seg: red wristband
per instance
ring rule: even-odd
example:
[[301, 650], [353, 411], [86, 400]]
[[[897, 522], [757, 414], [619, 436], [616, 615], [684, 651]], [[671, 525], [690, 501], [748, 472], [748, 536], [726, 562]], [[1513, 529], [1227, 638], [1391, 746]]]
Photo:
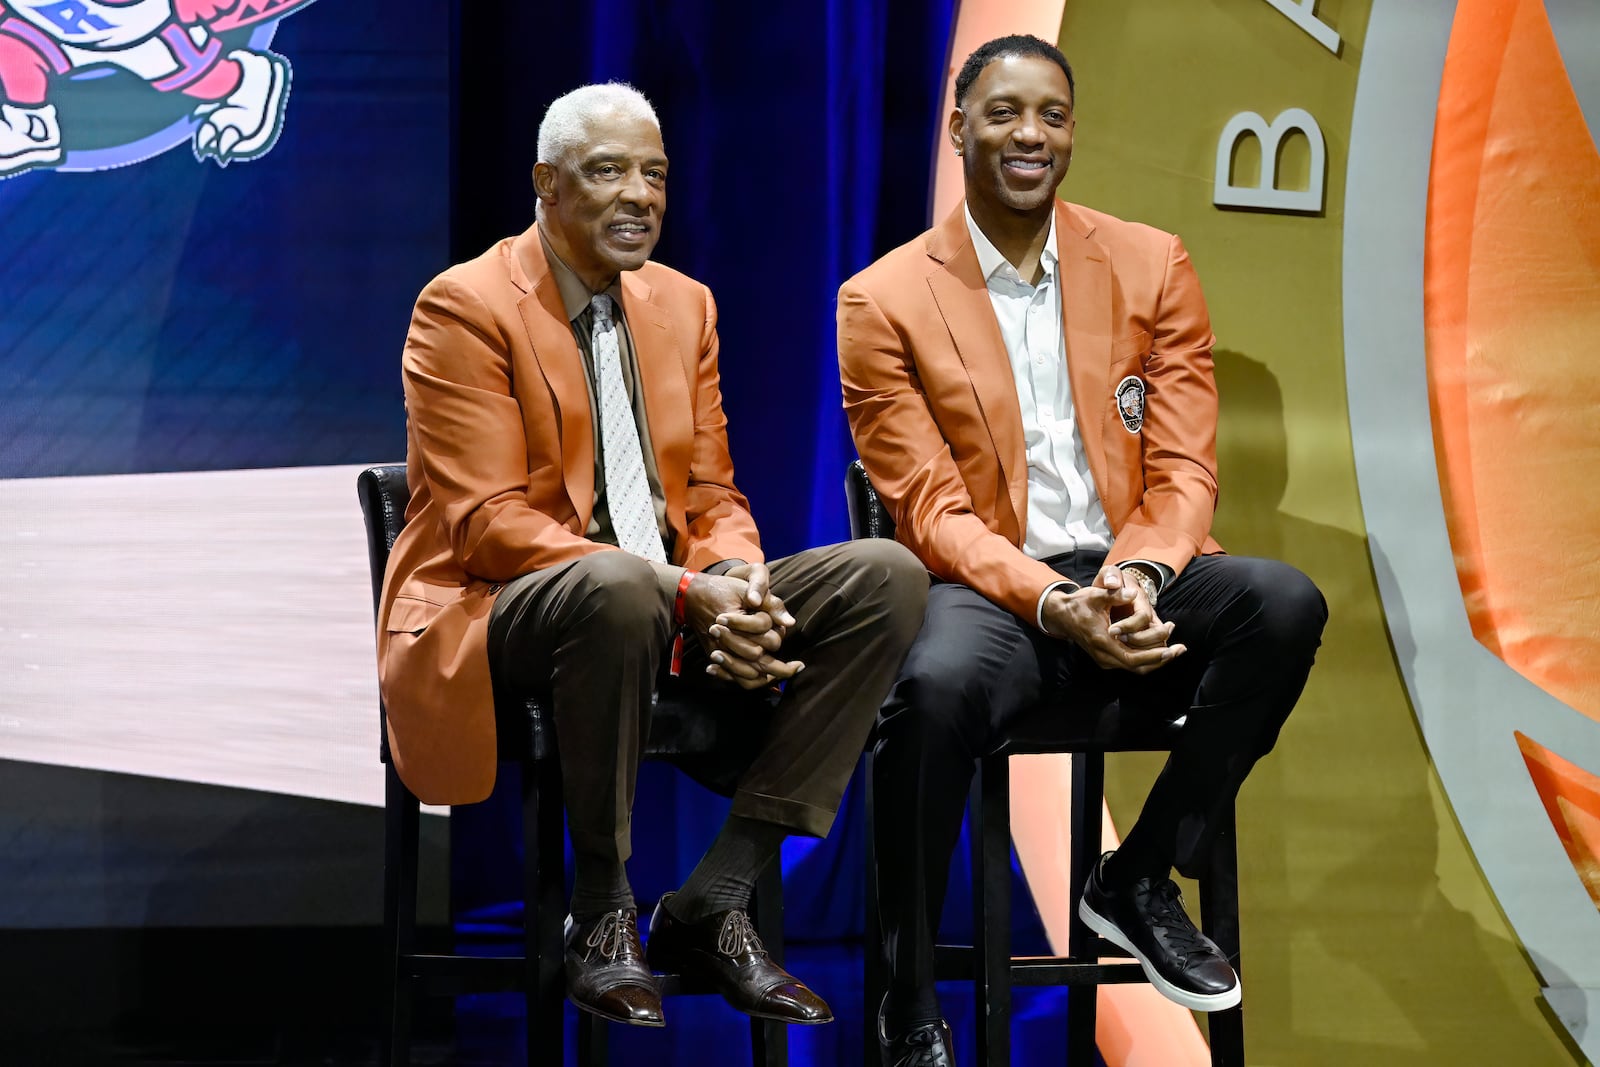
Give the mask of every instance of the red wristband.
[[685, 614], [685, 594], [698, 573], [685, 569], [678, 584], [673, 607], [673, 621], [677, 631], [674, 636], [670, 658], [670, 675], [676, 679], [681, 674], [684, 644]]
[[685, 596], [690, 585], [698, 573], [691, 570], [685, 569], [678, 584], [673, 609], [673, 621], [675, 626], [683, 626], [685, 622]]

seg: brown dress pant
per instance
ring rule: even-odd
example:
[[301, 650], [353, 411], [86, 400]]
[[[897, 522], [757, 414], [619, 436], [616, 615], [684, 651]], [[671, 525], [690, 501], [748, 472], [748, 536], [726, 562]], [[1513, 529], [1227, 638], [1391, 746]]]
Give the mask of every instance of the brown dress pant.
[[638, 761], [649, 735], [653, 693], [693, 699], [718, 719], [719, 750], [712, 759], [685, 764], [685, 770], [711, 788], [733, 796], [733, 813], [818, 837], [826, 835], [881, 704], [921, 624], [929, 582], [927, 572], [909, 551], [891, 540], [865, 540], [812, 549], [768, 563], [773, 589], [797, 621], [779, 655], [805, 662], [805, 669], [783, 686], [781, 696], [744, 690], [704, 675], [707, 659], [694, 637], [686, 638], [682, 675], [667, 678], [673, 607], [648, 563], [624, 551], [601, 552], [521, 577], [500, 592], [490, 618], [489, 651], [497, 692], [548, 697], [553, 703], [569, 829], [576, 851], [624, 860], [631, 854], [631, 818]]

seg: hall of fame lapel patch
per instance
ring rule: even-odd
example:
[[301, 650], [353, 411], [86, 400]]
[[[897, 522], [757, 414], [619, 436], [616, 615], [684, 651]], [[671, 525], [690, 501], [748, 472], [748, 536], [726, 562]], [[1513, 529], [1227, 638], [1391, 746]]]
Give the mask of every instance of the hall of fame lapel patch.
[[1126, 430], [1133, 435], [1139, 433], [1144, 422], [1146, 391], [1145, 383], [1139, 377], [1131, 375], [1121, 380], [1117, 385], [1114, 395], [1119, 415]]

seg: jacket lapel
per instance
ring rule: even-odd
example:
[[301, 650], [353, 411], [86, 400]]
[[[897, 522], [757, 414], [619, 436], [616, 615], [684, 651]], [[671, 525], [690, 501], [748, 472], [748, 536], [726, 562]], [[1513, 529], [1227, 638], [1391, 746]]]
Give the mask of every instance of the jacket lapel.
[[966, 226], [963, 202], [930, 236], [927, 252], [943, 266], [929, 275], [928, 283], [964, 367], [970, 379], [997, 456], [1019, 531], [1024, 528], [1026, 512], [1027, 468], [1021, 413], [1014, 376], [980, 267]]
[[653, 288], [634, 271], [622, 275], [623, 307], [632, 338], [644, 397], [651, 447], [670, 515], [681, 513], [684, 506], [680, 491], [687, 485], [694, 430], [694, 401], [690, 383], [693, 370], [687, 366], [665, 311], [652, 301]]
[[1109, 375], [1113, 344], [1111, 266], [1109, 251], [1092, 237], [1092, 226], [1082, 223], [1063, 203], [1057, 203], [1057, 251], [1061, 280], [1061, 298], [1068, 369], [1079, 431], [1088, 464], [1103, 501], [1110, 488], [1104, 438], [1110, 406]]
[[587, 526], [592, 514], [594, 495], [594, 435], [586, 373], [554, 276], [550, 272], [535, 228], [528, 229], [512, 243], [513, 279], [525, 292], [517, 302], [535, 360], [554, 397], [560, 436], [564, 484], [582, 526]]

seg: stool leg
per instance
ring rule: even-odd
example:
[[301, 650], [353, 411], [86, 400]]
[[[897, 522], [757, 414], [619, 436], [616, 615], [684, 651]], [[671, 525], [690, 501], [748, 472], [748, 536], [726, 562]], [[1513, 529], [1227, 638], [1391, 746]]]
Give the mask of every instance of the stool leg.
[[[1077, 960], [1090, 960], [1098, 955], [1096, 934], [1080, 919], [1077, 908], [1087, 879], [1101, 853], [1102, 805], [1104, 781], [1104, 755], [1098, 752], [1073, 752], [1071, 756], [1070, 896], [1071, 912], [1068, 955]], [[1068, 1067], [1093, 1067], [1096, 1060], [1097, 984], [1071, 986], [1069, 991], [1067, 1057]]]
[[[1200, 885], [1202, 924], [1204, 931], [1229, 959], [1241, 979], [1237, 857], [1233, 806], [1229, 804], [1211, 848], [1205, 876]], [[1244, 1036], [1241, 1006], [1208, 1015], [1212, 1067], [1244, 1067]]]
[[562, 1064], [564, 1056], [563, 1007], [565, 997], [563, 928], [565, 915], [562, 781], [558, 759], [552, 754], [547, 758], [525, 761], [522, 765], [524, 840], [524, 930], [526, 969], [527, 1052], [530, 1063]]
[[[578, 1040], [577, 1061], [582, 1067], [605, 1067], [608, 1059], [609, 1035], [609, 1025], [607, 1021], [590, 1013], [581, 1010], [577, 1012], [578, 1026], [577, 1036]], [[540, 1064], [541, 1060], [530, 1057], [530, 1064]]]
[[385, 948], [388, 958], [386, 1007], [379, 1063], [395, 1067], [408, 1067], [410, 1060], [410, 1036], [414, 993], [407, 958], [414, 952], [420, 819], [418, 800], [401, 781], [391, 762], [386, 765], [384, 904]]
[[879, 1063], [878, 1020], [888, 982], [878, 902], [878, 885], [875, 840], [875, 811], [872, 763], [873, 755], [870, 741], [862, 762], [865, 772], [862, 777], [864, 822], [865, 910], [863, 945], [863, 1026], [864, 1046], [862, 1064], [871, 1065]]
[[974, 941], [976, 1020], [978, 1028], [978, 1062], [989, 1067], [1010, 1067], [1011, 969], [1011, 876], [1009, 816], [1009, 771], [1008, 756], [988, 756], [981, 761], [970, 799], [974, 916]]
[[[779, 855], [758, 877], [753, 894], [752, 915], [757, 934], [765, 945], [772, 960], [781, 966], [784, 958], [782, 872], [782, 861]], [[787, 1026], [779, 1022], [751, 1017], [750, 1023], [752, 1044], [752, 1063], [757, 1067], [788, 1067]]]

